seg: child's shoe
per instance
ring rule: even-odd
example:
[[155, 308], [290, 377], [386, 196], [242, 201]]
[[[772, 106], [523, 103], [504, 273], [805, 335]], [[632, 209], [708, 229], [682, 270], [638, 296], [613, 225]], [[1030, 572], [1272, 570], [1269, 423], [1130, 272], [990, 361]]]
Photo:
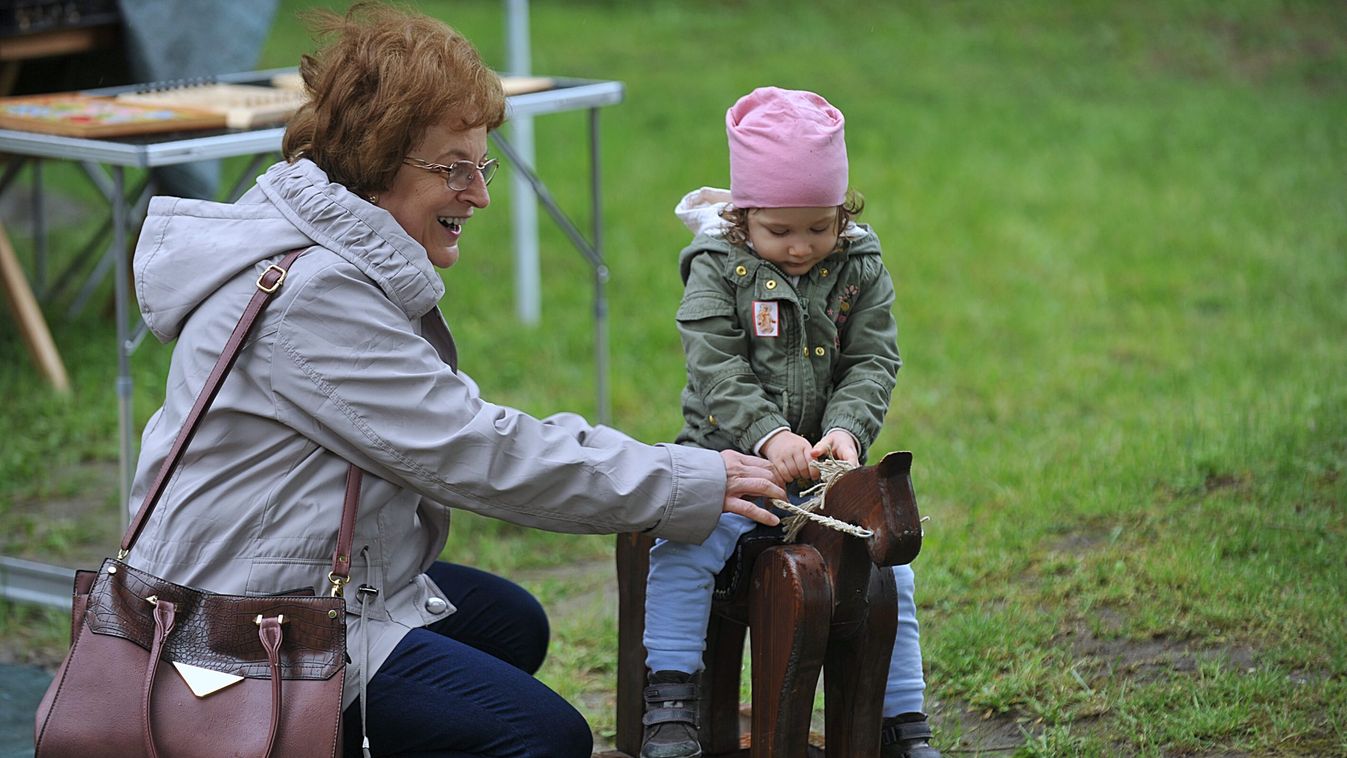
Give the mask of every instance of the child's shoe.
[[644, 689], [645, 714], [643, 718], [644, 730], [640, 758], [697, 758], [702, 755], [698, 737], [698, 713], [699, 685], [697, 675], [665, 670], [650, 673], [649, 686]]
[[925, 713], [906, 713], [884, 719], [881, 741], [881, 758], [941, 758], [940, 752], [928, 744], [932, 734]]

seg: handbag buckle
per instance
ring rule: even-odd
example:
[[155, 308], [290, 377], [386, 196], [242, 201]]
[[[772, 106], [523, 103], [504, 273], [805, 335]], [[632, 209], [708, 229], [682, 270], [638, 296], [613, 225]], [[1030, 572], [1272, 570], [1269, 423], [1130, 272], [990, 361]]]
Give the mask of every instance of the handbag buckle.
[[332, 586], [329, 594], [333, 597], [344, 597], [344, 586], [350, 581], [349, 577], [336, 576], [335, 572], [329, 572], [328, 579]]
[[[286, 624], [288, 621], [283, 614], [277, 614], [276, 619], [278, 624]], [[255, 624], [260, 627], [264, 618], [263, 614], [258, 614], [254, 620]]]
[[[270, 264], [262, 273], [257, 280], [257, 285], [258, 289], [268, 294], [274, 293], [282, 284], [286, 277], [287, 271], [284, 269], [274, 264]], [[264, 279], [273, 271], [277, 272], [277, 277], [273, 283], [269, 286], [264, 283]]]

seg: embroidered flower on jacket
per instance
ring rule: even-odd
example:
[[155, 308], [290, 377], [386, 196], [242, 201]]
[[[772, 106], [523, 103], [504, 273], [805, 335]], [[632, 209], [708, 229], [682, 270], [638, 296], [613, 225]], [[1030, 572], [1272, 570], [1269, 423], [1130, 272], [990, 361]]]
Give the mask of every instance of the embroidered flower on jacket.
[[826, 309], [826, 313], [839, 328], [845, 324], [849, 316], [849, 312], [852, 306], [852, 302], [857, 296], [860, 290], [859, 285], [853, 283], [848, 285], [840, 292], [837, 303], [832, 307]]

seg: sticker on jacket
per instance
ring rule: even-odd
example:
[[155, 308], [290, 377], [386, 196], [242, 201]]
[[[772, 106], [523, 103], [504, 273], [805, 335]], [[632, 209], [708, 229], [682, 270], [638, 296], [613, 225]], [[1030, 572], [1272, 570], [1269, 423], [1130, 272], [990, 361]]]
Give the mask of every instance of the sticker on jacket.
[[756, 337], [779, 337], [779, 306], [777, 301], [753, 301], [754, 328]]

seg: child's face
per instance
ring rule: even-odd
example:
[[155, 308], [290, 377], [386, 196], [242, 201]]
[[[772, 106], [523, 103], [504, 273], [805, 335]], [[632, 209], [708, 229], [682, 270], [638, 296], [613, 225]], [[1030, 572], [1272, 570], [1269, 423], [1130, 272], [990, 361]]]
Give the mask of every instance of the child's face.
[[795, 208], [766, 208], [750, 210], [747, 215], [748, 239], [759, 257], [777, 264], [787, 275], [798, 276], [807, 273], [835, 249], [839, 232], [837, 228], [838, 212], [837, 207], [799, 207]]

